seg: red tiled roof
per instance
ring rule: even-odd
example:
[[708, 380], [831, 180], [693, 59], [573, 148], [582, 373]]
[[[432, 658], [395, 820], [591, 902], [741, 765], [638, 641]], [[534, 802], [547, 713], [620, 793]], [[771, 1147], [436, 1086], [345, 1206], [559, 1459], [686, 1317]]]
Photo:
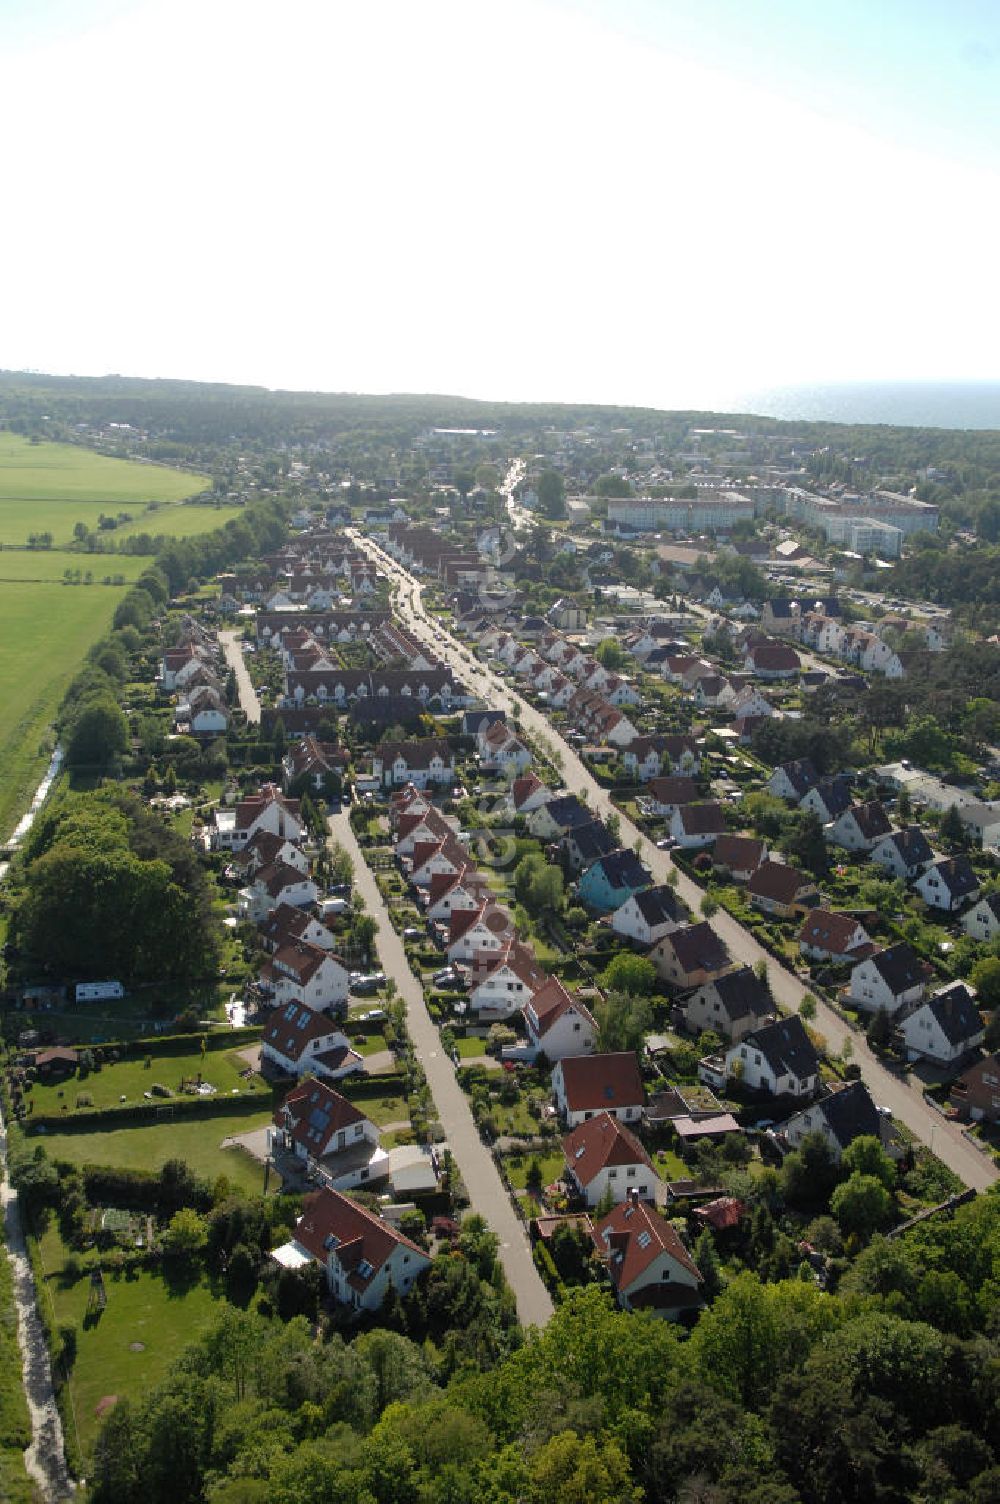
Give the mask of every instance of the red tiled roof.
[[629, 1199], [618, 1206], [594, 1225], [593, 1240], [600, 1254], [610, 1257], [610, 1274], [615, 1287], [625, 1292], [654, 1262], [661, 1254], [667, 1254], [700, 1283], [701, 1275], [676, 1231], [659, 1213], [642, 1203]]
[[589, 1111], [608, 1111], [627, 1106], [641, 1106], [643, 1101], [643, 1086], [637, 1057], [634, 1051], [568, 1057], [560, 1062], [567, 1108], [570, 1112]]
[[[363, 1291], [395, 1251], [401, 1247], [412, 1250], [424, 1264], [428, 1257], [414, 1243], [353, 1200], [327, 1187], [307, 1197], [294, 1234], [295, 1240], [326, 1268], [332, 1251], [348, 1273], [348, 1280], [354, 1288]], [[372, 1271], [367, 1277], [358, 1272], [363, 1260]]]
[[653, 1164], [646, 1151], [637, 1138], [610, 1113], [602, 1112], [574, 1128], [563, 1140], [563, 1150], [567, 1166], [582, 1186], [588, 1186], [606, 1167], [642, 1165], [653, 1171]]

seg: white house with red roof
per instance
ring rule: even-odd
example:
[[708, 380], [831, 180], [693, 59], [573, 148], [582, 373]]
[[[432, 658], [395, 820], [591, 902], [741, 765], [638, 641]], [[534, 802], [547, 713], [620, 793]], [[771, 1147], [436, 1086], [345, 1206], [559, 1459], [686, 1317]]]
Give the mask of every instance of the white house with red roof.
[[268, 1147], [291, 1153], [305, 1161], [327, 1161], [323, 1172], [334, 1175], [333, 1184], [342, 1190], [349, 1184], [361, 1184], [388, 1174], [388, 1157], [383, 1151], [380, 1164], [372, 1165], [373, 1154], [379, 1149], [379, 1129], [354, 1104], [326, 1083], [310, 1077], [290, 1090], [274, 1114], [274, 1126], [268, 1130]]
[[675, 1229], [657, 1212], [632, 1196], [594, 1224], [592, 1236], [599, 1257], [605, 1262], [619, 1304], [627, 1311], [646, 1309], [661, 1317], [675, 1320], [685, 1311], [700, 1308], [702, 1277]]
[[427, 915], [430, 920], [448, 927], [452, 912], [480, 910], [491, 894], [486, 876], [470, 863], [460, 873], [443, 873], [435, 875], [432, 879], [427, 892]]
[[602, 1112], [609, 1112], [623, 1122], [640, 1122], [645, 1095], [638, 1060], [633, 1050], [566, 1057], [558, 1061], [552, 1073], [552, 1088], [559, 1113], [569, 1127], [575, 1127]]
[[494, 956], [478, 957], [473, 964], [468, 999], [469, 1009], [481, 1016], [487, 1015], [493, 1020], [505, 1019], [524, 1008], [548, 981], [548, 976], [537, 961], [531, 948], [519, 940], [511, 939], [506, 948]]
[[333, 950], [335, 943], [333, 934], [327, 927], [307, 911], [282, 903], [259, 923], [258, 930], [261, 943], [266, 952], [273, 953], [287, 943], [301, 940], [328, 951]]
[[247, 845], [240, 851], [234, 853], [231, 865], [232, 870], [251, 878], [262, 868], [279, 863], [295, 868], [304, 874], [309, 872], [309, 860], [299, 845], [286, 838], [263, 831], [258, 831]]
[[264, 785], [257, 792], [242, 799], [232, 808], [220, 808], [215, 811], [215, 821], [210, 841], [214, 849], [231, 850], [242, 850], [258, 831], [265, 830], [297, 843], [301, 841], [305, 828], [300, 816], [299, 801], [287, 797], [274, 783]]
[[296, 907], [309, 907], [318, 901], [318, 888], [309, 875], [278, 861], [257, 872], [251, 884], [240, 890], [238, 897], [239, 916], [257, 923], [279, 905], [286, 904]]
[[330, 1018], [307, 1007], [304, 1003], [295, 1001], [276, 1011], [265, 1026], [261, 1041], [261, 1059], [264, 1072], [300, 1077], [309, 1073], [333, 1080], [364, 1069], [364, 1059], [351, 1048], [346, 1037]]
[[349, 975], [341, 959], [330, 951], [302, 940], [292, 940], [279, 947], [262, 965], [259, 976], [262, 991], [280, 1005], [299, 999], [315, 1010], [347, 1006]]
[[512, 782], [508, 797], [509, 806], [514, 816], [521, 815], [525, 817], [546, 802], [550, 796], [549, 788], [534, 773], [529, 771], [522, 776], [515, 778]]
[[442, 840], [421, 842], [415, 846], [411, 860], [409, 876], [412, 884], [420, 888], [429, 888], [434, 877], [445, 874], [454, 876], [463, 871], [469, 865], [469, 857], [467, 852], [452, 834]]
[[447, 953], [448, 961], [470, 963], [489, 960], [505, 951], [514, 937], [514, 927], [511, 914], [493, 901], [483, 904], [477, 911], [453, 910], [450, 919]]
[[608, 1194], [617, 1202], [624, 1200], [633, 1190], [641, 1200], [655, 1200], [659, 1181], [648, 1153], [633, 1133], [608, 1112], [602, 1112], [573, 1129], [562, 1139], [566, 1166], [566, 1178], [591, 1208], [598, 1206]]
[[530, 1045], [552, 1061], [560, 1061], [568, 1057], [588, 1055], [595, 1047], [598, 1029], [595, 1019], [585, 1005], [566, 990], [558, 978], [550, 977], [539, 991], [525, 1004], [523, 1016]]
[[338, 1191], [325, 1188], [307, 1197], [292, 1239], [271, 1255], [285, 1268], [296, 1268], [313, 1261], [324, 1270], [331, 1295], [342, 1305], [357, 1313], [379, 1311], [390, 1285], [404, 1295], [431, 1261], [428, 1255], [388, 1223]]

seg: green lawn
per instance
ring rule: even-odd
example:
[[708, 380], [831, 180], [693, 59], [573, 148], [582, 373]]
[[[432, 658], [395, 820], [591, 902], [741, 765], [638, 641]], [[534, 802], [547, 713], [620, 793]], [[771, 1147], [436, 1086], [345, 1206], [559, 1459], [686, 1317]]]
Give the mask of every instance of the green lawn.
[[469, 1059], [485, 1056], [488, 1042], [486, 1038], [471, 1035], [456, 1037], [455, 1046], [460, 1058]]
[[[64, 572], [68, 569], [90, 572], [93, 578], [91, 586], [67, 586], [66, 589], [109, 589], [102, 584], [106, 577], [122, 576], [126, 583], [136, 580], [153, 562], [147, 555], [88, 554], [66, 550], [29, 550], [0, 547], [0, 584], [44, 582], [63, 583]], [[115, 602], [120, 597], [122, 586], [112, 586]]]
[[553, 1183], [563, 1175], [565, 1168], [565, 1158], [561, 1150], [545, 1154], [519, 1156], [521, 1163], [516, 1165], [509, 1156], [504, 1162], [510, 1182], [517, 1189], [526, 1189], [527, 1175], [533, 1160], [537, 1159], [542, 1171], [542, 1181], [543, 1187]]
[[0, 542], [24, 543], [31, 532], [51, 532], [57, 545], [72, 538], [74, 524], [80, 521], [95, 529], [99, 514], [126, 511], [137, 513], [150, 502], [173, 503], [203, 491], [209, 483], [206, 476], [107, 457], [73, 444], [35, 444], [15, 434], [0, 431]]
[[[246, 1068], [246, 1062], [234, 1051], [208, 1050], [202, 1055], [198, 1038], [194, 1037], [166, 1055], [154, 1055], [147, 1070], [143, 1056], [133, 1056], [91, 1072], [81, 1079], [77, 1075], [60, 1085], [36, 1083], [31, 1092], [34, 1115], [59, 1114], [66, 1105], [72, 1117], [83, 1117], [89, 1111], [118, 1105], [123, 1095], [130, 1103], [140, 1102], [153, 1083], [160, 1083], [179, 1095], [181, 1080], [201, 1076], [203, 1080], [215, 1086], [220, 1094], [248, 1091], [253, 1086], [269, 1099], [270, 1091], [259, 1079], [242, 1080], [239, 1073]], [[94, 1099], [88, 1108], [76, 1108], [76, 1098], [82, 1092]]]
[[[77, 1355], [70, 1382], [70, 1425], [75, 1425], [82, 1454], [86, 1459], [101, 1424], [96, 1409], [108, 1396], [142, 1395], [159, 1382], [185, 1347], [213, 1324], [222, 1306], [205, 1280], [185, 1290], [173, 1289], [158, 1275], [144, 1271], [132, 1277], [105, 1275], [107, 1305], [98, 1320], [85, 1322], [90, 1288], [89, 1274], [69, 1284], [61, 1275], [67, 1251], [53, 1223], [41, 1241], [41, 1253], [46, 1272], [43, 1297], [57, 1325], [72, 1321], [79, 1331]], [[87, 1270], [94, 1256], [85, 1259]]]
[[114, 538], [121, 538], [137, 533], [148, 533], [153, 536], [162, 535], [178, 538], [187, 537], [214, 530], [233, 518], [241, 516], [244, 511], [240, 506], [198, 505], [162, 505], [136, 517], [133, 522], [122, 525], [113, 532]]
[[[271, 1109], [262, 1107], [261, 1113], [244, 1112], [192, 1120], [164, 1121], [123, 1128], [99, 1128], [41, 1136], [28, 1142], [43, 1142], [51, 1159], [63, 1159], [77, 1165], [89, 1163], [132, 1169], [158, 1170], [168, 1159], [183, 1158], [197, 1174], [214, 1181], [222, 1174], [246, 1193], [259, 1193], [263, 1187], [263, 1167], [240, 1147], [220, 1148], [224, 1138], [249, 1132], [272, 1122]], [[405, 1110], [386, 1119], [406, 1116]]]
[[379, 1126], [392, 1122], [409, 1122], [409, 1111], [406, 1099], [400, 1095], [388, 1095], [383, 1098], [358, 1098], [355, 1104], [373, 1123]]

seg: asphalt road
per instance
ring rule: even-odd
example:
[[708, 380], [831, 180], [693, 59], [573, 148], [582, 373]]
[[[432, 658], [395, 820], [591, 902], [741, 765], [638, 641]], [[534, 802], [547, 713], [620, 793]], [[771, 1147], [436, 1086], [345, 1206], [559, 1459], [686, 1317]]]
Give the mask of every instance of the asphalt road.
[[219, 638], [227, 664], [235, 673], [238, 689], [240, 705], [246, 716], [248, 724], [259, 725], [261, 718], [261, 707], [245, 664], [240, 636], [235, 630], [219, 631]]
[[391, 923], [387, 907], [359, 846], [346, 811], [340, 810], [329, 817], [330, 839], [348, 850], [354, 865], [354, 883], [376, 925], [378, 954], [383, 971], [394, 979], [405, 1006], [410, 1037], [424, 1070], [449, 1147], [459, 1167], [474, 1211], [482, 1215], [499, 1240], [499, 1251], [507, 1281], [514, 1294], [521, 1324], [543, 1326], [553, 1314], [553, 1303], [534, 1265], [525, 1229], [514, 1210], [491, 1155], [478, 1134], [467, 1099], [459, 1085], [452, 1062], [442, 1048], [439, 1033], [427, 1010], [422, 988], [410, 968], [401, 939]]
[[[402, 583], [396, 607], [405, 621], [431, 632], [436, 652], [495, 706], [518, 714], [526, 730], [559, 749], [563, 782], [569, 791], [586, 796], [590, 807], [603, 816], [617, 814], [622, 843], [634, 848], [638, 842], [641, 857], [657, 883], [664, 883], [672, 870], [677, 874], [676, 890], [697, 917], [704, 892], [674, 865], [668, 853], [658, 850], [615, 805], [544, 715], [531, 706], [424, 611], [419, 582], [360, 534], [355, 541], [396, 570], [395, 578]], [[992, 1159], [973, 1145], [958, 1128], [925, 1102], [916, 1075], [896, 1076], [873, 1055], [863, 1033], [853, 1031], [833, 1009], [818, 999], [815, 1025], [831, 1054], [839, 1054], [846, 1040], [851, 1040], [853, 1056], [874, 1099], [925, 1144], [968, 1186], [983, 1191], [1000, 1177]], [[721, 909], [710, 921], [736, 961], [753, 965], [761, 960], [767, 963], [769, 984], [776, 1004], [786, 1012], [796, 1012], [809, 988], [763, 949], [750, 932]]]

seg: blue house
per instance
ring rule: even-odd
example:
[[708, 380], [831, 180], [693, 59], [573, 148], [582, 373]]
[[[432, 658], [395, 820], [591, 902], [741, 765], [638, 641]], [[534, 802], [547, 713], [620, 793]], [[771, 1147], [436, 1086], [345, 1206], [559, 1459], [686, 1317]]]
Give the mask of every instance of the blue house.
[[625, 847], [602, 857], [591, 865], [580, 880], [578, 890], [580, 899], [589, 906], [603, 913], [613, 912], [635, 894], [652, 885], [653, 879], [634, 852]]

